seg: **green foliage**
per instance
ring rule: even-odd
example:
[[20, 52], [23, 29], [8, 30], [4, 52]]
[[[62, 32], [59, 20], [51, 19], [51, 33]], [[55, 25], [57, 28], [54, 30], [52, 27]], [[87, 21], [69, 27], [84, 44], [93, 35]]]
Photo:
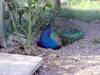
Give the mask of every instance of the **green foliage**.
[[88, 22], [98, 19], [100, 20], [100, 2], [92, 1], [88, 2], [87, 0], [81, 0], [83, 1], [80, 0], [80, 2], [73, 4], [68, 5], [66, 4], [62, 4], [62, 8], [60, 13], [59, 16], [62, 17], [74, 19], [78, 19]]
[[[37, 0], [24, 0], [26, 1], [22, 0], [14, 0], [9, 2], [7, 1], [5, 2], [7, 7], [9, 8], [7, 9], [6, 13], [8, 12], [7, 16], [8, 15], [9, 15], [7, 19], [5, 15], [5, 19], [6, 23], [5, 24], [9, 26], [9, 27], [8, 31], [13, 32], [15, 32], [17, 35], [18, 38], [20, 33], [21, 33], [25, 35], [26, 37], [26, 44], [24, 44], [25, 47], [30, 48], [32, 41], [32, 39], [36, 36], [37, 32], [39, 32], [39, 31], [42, 26], [43, 28], [45, 24], [47, 21], [51, 21], [49, 22], [54, 23], [55, 18], [56, 16], [56, 12], [54, 8], [54, 4], [53, 6], [48, 0], [41, 0], [43, 1]], [[9, 23], [6, 22], [9, 21]], [[32, 37], [33, 35], [34, 37]]]
[[73, 5], [77, 4], [83, 0], [68, 0], [67, 3], [67, 5]]

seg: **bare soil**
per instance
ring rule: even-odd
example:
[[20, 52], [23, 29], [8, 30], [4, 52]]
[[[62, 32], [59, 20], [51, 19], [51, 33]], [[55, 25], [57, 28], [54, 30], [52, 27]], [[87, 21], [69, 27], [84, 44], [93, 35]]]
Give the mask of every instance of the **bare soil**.
[[[98, 44], [93, 43], [94, 39], [96, 38], [100, 38], [100, 21], [96, 20], [92, 22], [88, 23], [78, 20], [75, 20], [61, 19], [60, 18], [56, 20], [58, 21], [56, 22], [59, 27], [60, 31], [66, 30], [69, 29], [74, 28], [74, 27], [83, 31], [84, 31], [85, 35], [84, 38], [77, 41], [72, 44], [66, 46], [61, 48], [62, 49], [56, 50], [49, 49], [45, 49], [35, 46], [33, 46], [31, 50], [30, 48], [31, 53], [28, 55], [36, 55], [40, 56], [44, 58], [43, 70], [39, 73], [34, 75], [37, 75], [67, 75], [100, 75], [100, 46], [99, 42]], [[23, 50], [19, 50], [18, 47], [14, 47], [16, 48], [0, 49], [0, 52], [14, 53], [23, 54], [29, 54]]]

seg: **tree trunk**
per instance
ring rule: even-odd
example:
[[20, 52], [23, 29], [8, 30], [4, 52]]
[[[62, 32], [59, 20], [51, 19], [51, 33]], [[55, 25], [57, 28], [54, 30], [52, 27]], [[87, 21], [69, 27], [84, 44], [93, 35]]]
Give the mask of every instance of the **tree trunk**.
[[0, 2], [0, 47], [3, 46], [4, 48], [4, 34], [3, 29], [4, 31], [3, 26], [3, 5], [4, 1], [2, 0]]
[[61, 6], [60, 0], [54, 0], [55, 2], [55, 6], [58, 8], [62, 7]]

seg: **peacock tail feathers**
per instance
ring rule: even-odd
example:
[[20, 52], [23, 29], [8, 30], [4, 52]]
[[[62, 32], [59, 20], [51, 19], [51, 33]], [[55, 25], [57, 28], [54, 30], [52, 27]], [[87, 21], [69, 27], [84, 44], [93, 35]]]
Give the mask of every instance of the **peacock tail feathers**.
[[85, 33], [81, 31], [76, 29], [72, 29], [72, 30], [67, 31], [69, 30], [67, 30], [63, 32], [62, 31], [61, 37], [63, 45], [66, 45], [74, 42], [75, 41], [80, 39], [83, 38], [84, 34]]

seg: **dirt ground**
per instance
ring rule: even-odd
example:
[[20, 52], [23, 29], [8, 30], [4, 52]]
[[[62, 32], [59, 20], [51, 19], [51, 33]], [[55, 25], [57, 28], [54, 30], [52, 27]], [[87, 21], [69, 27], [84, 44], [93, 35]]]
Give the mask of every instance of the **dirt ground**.
[[[44, 58], [43, 69], [44, 70], [42, 70], [40, 75], [100, 75], [100, 43], [97, 44], [93, 43], [94, 38], [100, 38], [100, 21], [96, 20], [92, 22], [88, 23], [78, 20], [74, 20], [70, 19], [72, 20], [64, 19], [57, 19], [57, 24], [59, 27], [61, 32], [61, 30], [66, 30], [71, 28], [75, 28], [74, 27], [83, 31], [84, 31], [85, 35], [83, 39], [77, 41], [72, 44], [66, 46], [61, 48], [61, 49], [54, 51], [56, 50], [49, 49], [45, 49], [37, 47], [36, 46], [32, 48], [32, 52], [31, 55], [38, 55]], [[12, 48], [6, 50], [4, 49], [0, 50], [0, 52], [19, 53], [17, 54], [26, 54], [23, 50], [19, 50], [14, 48], [10, 49]]]
[[85, 35], [84, 38], [78, 41], [74, 42], [74, 43], [60, 49], [61, 50], [55, 51], [49, 50], [47, 55], [44, 60], [45, 60], [44, 62], [44, 66], [46, 73], [46, 75], [100, 75], [100, 43], [97, 44], [93, 43], [94, 39], [96, 38], [100, 38], [100, 21], [96, 20], [92, 22], [88, 23], [82, 21], [76, 20], [59, 19], [58, 20], [57, 22], [61, 29], [69, 29], [73, 27], [77, 28], [83, 31], [84, 31]]

